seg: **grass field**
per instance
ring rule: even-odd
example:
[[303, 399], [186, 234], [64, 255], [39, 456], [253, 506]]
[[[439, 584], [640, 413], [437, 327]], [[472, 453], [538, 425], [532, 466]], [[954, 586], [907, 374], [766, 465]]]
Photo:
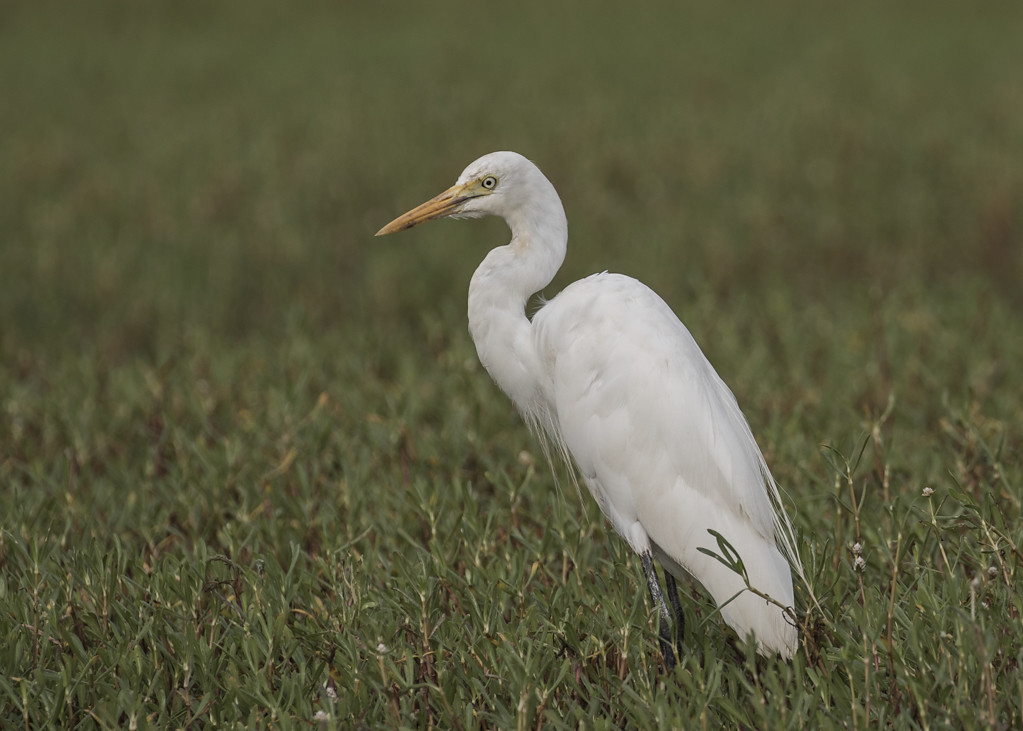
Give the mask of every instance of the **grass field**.
[[[0, 720], [2, 728], [855, 728], [1023, 727], [1022, 527], [1023, 438], [1023, 8], [1018, 4], [781, 4], [776, 9], [596, 3], [291, 5], [14, 2], [0, 10]], [[760, 659], [719, 620], [707, 595], [687, 587], [688, 653], [671, 676], [663, 673], [640, 563], [563, 476], [559, 487], [526, 429], [478, 363], [464, 323], [467, 280], [488, 246], [505, 242], [501, 222], [440, 223], [383, 240], [371, 236], [383, 223], [449, 185], [467, 162], [494, 149], [514, 149], [534, 159], [560, 190], [572, 227], [568, 260], [548, 293], [593, 270], [625, 271], [649, 283], [674, 307], [737, 396], [787, 497], [819, 608], [809, 612], [800, 653], [791, 663]]]

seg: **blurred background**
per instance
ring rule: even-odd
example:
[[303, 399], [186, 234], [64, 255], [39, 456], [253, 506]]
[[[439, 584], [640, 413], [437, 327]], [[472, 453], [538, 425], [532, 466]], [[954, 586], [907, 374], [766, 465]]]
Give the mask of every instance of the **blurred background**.
[[[236, 434], [250, 408], [262, 424], [273, 392], [298, 411], [327, 392], [338, 406], [333, 423], [358, 444], [365, 440], [363, 416], [418, 395], [452, 407], [458, 397], [432, 385], [474, 359], [464, 322], [467, 281], [488, 247], [507, 241], [502, 222], [440, 223], [380, 240], [372, 236], [382, 224], [448, 186], [467, 163], [490, 150], [514, 149], [536, 161], [560, 191], [570, 222], [569, 255], [548, 296], [576, 278], [604, 269], [632, 274], [651, 285], [673, 306], [735, 391], [785, 482], [799, 482], [821, 443], [849, 443], [897, 397], [907, 445], [928, 455], [953, 406], [981, 411], [999, 429], [1020, 419], [1023, 293], [1023, 11], [1016, 3], [826, 5], [790, 1], [772, 9], [665, 2], [635, 7], [591, 2], [427, 5], [239, 2], [158, 4], [8, 3], [0, 28], [0, 372], [16, 459], [28, 463], [75, 444], [73, 463], [108, 464], [120, 442], [148, 422], [147, 450], [169, 422], [196, 431], [160, 394], [164, 382], [220, 434]], [[511, 409], [483, 377], [473, 376], [475, 394], [456, 384], [451, 390], [505, 420]], [[83, 404], [108, 399], [124, 404], [122, 424]]]
[[488, 245], [502, 242], [502, 224], [435, 225], [414, 234], [374, 241], [379, 225], [448, 185], [471, 159], [495, 149], [516, 149], [540, 164], [563, 196], [572, 229], [569, 259], [551, 291], [584, 274], [605, 269], [628, 272], [650, 283], [685, 316], [686, 303], [785, 300], [831, 309], [858, 306], [896, 290], [911, 299], [975, 297], [1018, 313], [1023, 297], [1023, 164], [1023, 13], [1015, 2], [978, 5], [785, 3], [773, 9], [662, 2], [634, 8], [615, 3], [453, 4], [443, 7], [394, 3], [171, 3], [7, 3], [0, 26], [0, 315], [4, 361], [32, 352], [94, 347], [115, 360], [137, 352], [156, 358], [194, 329], [218, 338], [279, 337], [293, 320], [312, 330], [377, 327], [431, 310], [454, 322], [461, 319], [467, 280]]

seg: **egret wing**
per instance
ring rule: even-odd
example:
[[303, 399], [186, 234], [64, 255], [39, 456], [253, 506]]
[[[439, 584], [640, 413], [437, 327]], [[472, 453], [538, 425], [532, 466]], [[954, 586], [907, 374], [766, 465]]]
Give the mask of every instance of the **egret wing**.
[[[559, 435], [605, 515], [638, 553], [652, 549], [673, 573], [683, 569], [700, 580], [720, 605], [744, 589], [743, 579], [697, 549], [719, 550], [708, 529], [718, 530], [740, 554], [753, 586], [787, 604], [792, 604], [791, 572], [775, 541], [775, 518], [761, 453], [732, 394], [700, 350], [690, 333], [658, 295], [637, 280], [620, 275], [600, 274], [570, 285], [534, 317], [534, 334]], [[764, 601], [747, 594], [722, 609], [724, 617], [742, 634], [753, 628], [763, 645], [794, 646], [795, 632], [773, 617], [774, 630], [756, 626]]]

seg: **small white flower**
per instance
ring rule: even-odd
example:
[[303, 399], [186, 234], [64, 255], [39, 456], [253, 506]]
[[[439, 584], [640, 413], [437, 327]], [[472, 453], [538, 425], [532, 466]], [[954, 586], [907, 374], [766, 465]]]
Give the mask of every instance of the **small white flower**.
[[975, 591], [979, 589], [981, 585], [980, 579], [978, 577], [974, 577], [971, 582], [971, 590]]
[[859, 571], [863, 571], [866, 565], [866, 561], [861, 556], [857, 556], [854, 562], [854, 569]]
[[930, 487], [924, 487], [922, 491], [922, 493], [923, 497], [928, 498], [932, 496], [934, 492], [934, 490]]
[[384, 643], [380, 642], [377, 647], [376, 649], [378, 654], [384, 654], [386, 653], [388, 649], [386, 645]]
[[330, 714], [329, 714], [322, 710], [318, 710], [314, 715], [313, 720], [320, 722], [327, 722], [330, 718]]
[[855, 556], [859, 556], [862, 551], [862, 546], [860, 542], [855, 542], [852, 547], [852, 552]]
[[326, 688], [326, 694], [328, 698], [332, 701], [337, 701], [338, 697], [337, 692], [334, 686], [328, 685]]
[[998, 573], [998, 569], [994, 566], [990, 566], [987, 571], [989, 578], [993, 578], [997, 577]]

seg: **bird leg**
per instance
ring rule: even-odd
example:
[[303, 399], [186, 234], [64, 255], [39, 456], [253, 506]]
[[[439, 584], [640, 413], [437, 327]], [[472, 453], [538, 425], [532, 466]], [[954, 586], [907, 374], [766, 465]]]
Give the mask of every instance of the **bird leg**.
[[[652, 555], [648, 552], [644, 552], [641, 556], [642, 563], [652, 601], [657, 609], [660, 616], [659, 627], [659, 643], [666, 666], [669, 671], [673, 669], [676, 660], [672, 645], [671, 618], [665, 601], [663, 592], [653, 564]], [[677, 593], [672, 591], [673, 604], [677, 603]], [[674, 589], [673, 579], [671, 585]]]
[[683, 640], [683, 634], [685, 626], [685, 619], [678, 591], [675, 576], [669, 571], [664, 568], [665, 584], [666, 592], [674, 614], [675, 624], [675, 647], [679, 656], [682, 656]]

